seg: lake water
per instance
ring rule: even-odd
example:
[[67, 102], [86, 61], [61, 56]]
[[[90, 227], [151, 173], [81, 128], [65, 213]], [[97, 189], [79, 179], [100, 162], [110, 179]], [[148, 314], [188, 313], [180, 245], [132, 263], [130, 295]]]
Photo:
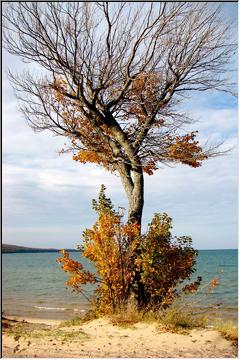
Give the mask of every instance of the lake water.
[[[2, 254], [2, 278], [3, 282], [2, 287], [3, 300], [2, 309], [6, 315], [41, 318], [47, 318], [68, 319], [80, 314], [89, 308], [89, 302], [80, 294], [74, 293], [64, 285], [68, 275], [60, 269], [60, 265], [56, 263], [57, 253], [26, 253], [24, 254]], [[193, 305], [201, 311], [207, 311], [217, 318], [226, 318], [236, 321], [237, 318], [238, 290], [237, 250], [200, 250], [198, 256], [196, 272], [192, 276], [193, 281], [199, 275], [203, 277], [202, 289], [197, 296], [192, 297], [190, 300]], [[219, 285], [209, 293], [206, 285], [211, 279], [216, 277], [219, 278]], [[90, 270], [92, 266], [77, 252], [72, 252], [71, 257], [80, 261]], [[93, 286], [86, 287], [86, 293], [89, 297], [93, 291]]]

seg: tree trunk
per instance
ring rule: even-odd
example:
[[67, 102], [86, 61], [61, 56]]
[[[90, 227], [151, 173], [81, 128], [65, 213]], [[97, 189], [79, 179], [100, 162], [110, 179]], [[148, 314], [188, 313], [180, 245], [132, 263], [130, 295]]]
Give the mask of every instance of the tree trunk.
[[140, 231], [141, 229], [142, 216], [144, 201], [144, 180], [143, 173], [141, 167], [139, 167], [135, 170], [131, 172], [130, 167], [124, 164], [121, 164], [118, 169], [122, 183], [128, 198], [128, 222], [135, 222], [140, 225]]
[[[127, 194], [129, 206], [128, 209], [128, 222], [137, 223], [140, 227], [140, 235], [141, 231], [142, 215], [144, 202], [144, 179], [142, 169], [138, 168], [136, 171], [132, 171], [132, 177], [131, 175], [130, 168], [129, 170], [125, 164], [119, 169], [119, 173], [125, 190]], [[135, 272], [135, 282], [137, 286], [136, 297], [137, 302], [139, 309], [145, 308], [146, 303], [146, 299], [144, 285], [141, 280], [142, 269], [138, 269], [140, 270]], [[135, 256], [139, 256], [142, 250], [138, 246], [135, 251]], [[134, 263], [134, 256], [133, 261]]]
[[129, 202], [128, 213], [128, 221], [134, 223], [132, 222], [136, 222], [140, 227], [141, 231], [142, 216], [144, 201], [144, 179], [142, 171], [139, 172], [133, 172], [133, 183], [134, 183], [132, 192], [128, 198]]

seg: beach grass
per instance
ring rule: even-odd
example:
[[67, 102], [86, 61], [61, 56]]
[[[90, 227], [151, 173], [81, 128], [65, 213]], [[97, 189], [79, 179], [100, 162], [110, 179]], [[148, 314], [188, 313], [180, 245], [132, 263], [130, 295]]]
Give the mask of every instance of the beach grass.
[[[75, 331], [65, 331], [57, 327], [53, 327], [48, 325], [38, 324], [31, 324], [26, 322], [12, 323], [9, 321], [7, 326], [4, 327], [4, 333], [9, 336], [13, 336], [14, 340], [18, 341], [21, 339], [40, 339], [44, 338], [49, 341], [58, 340], [63, 342], [73, 340], [86, 340], [89, 338], [88, 335], [81, 330]], [[76, 326], [79, 323], [75, 322], [75, 323]], [[73, 326], [75, 325], [70, 325]]]
[[223, 335], [226, 339], [231, 341], [235, 344], [239, 343], [238, 342], [238, 327], [232, 321], [229, 321], [225, 322], [219, 322], [215, 324], [214, 328], [218, 331], [223, 334]]
[[139, 310], [132, 304], [127, 304], [126, 306], [120, 309], [116, 312], [112, 314], [108, 317], [111, 323], [118, 326], [123, 327], [133, 327], [136, 323], [140, 322], [151, 323], [158, 323], [158, 328], [162, 331], [181, 332], [193, 329], [194, 328], [202, 328], [206, 327], [207, 323], [207, 317], [194, 314], [191, 310], [187, 311], [176, 305], [173, 305], [167, 309], [155, 311], [143, 311]]
[[32, 338], [43, 338], [43, 337], [47, 338], [51, 341], [52, 340], [60, 340], [64, 342], [64, 341], [77, 340], [86, 340], [89, 338], [87, 334], [82, 331], [66, 331], [59, 329], [51, 329], [53, 330], [37, 331], [33, 332], [31, 335]]
[[93, 320], [97, 317], [95, 312], [91, 310], [90, 310], [85, 313], [85, 314], [81, 316], [77, 316], [69, 320], [62, 321], [58, 326], [59, 328], [68, 327], [76, 326], [80, 326], [85, 323], [89, 321]]
[[183, 310], [182, 308], [171, 306], [173, 307], [168, 308], [160, 314], [159, 322], [161, 329], [165, 328], [165, 330], [173, 332], [181, 332], [184, 330], [189, 330], [195, 328], [203, 328], [206, 326], [207, 322], [207, 318], [202, 316], [197, 316], [189, 311]]
[[63, 321], [58, 325], [59, 328], [66, 327], [77, 326], [82, 325], [84, 321], [83, 320], [81, 317], [76, 317], [74, 318], [69, 320]]
[[135, 304], [133, 302], [129, 301], [125, 306], [123, 306], [113, 313], [114, 314], [109, 315], [109, 319], [112, 324], [117, 326], [124, 327], [132, 327], [134, 324], [143, 320], [144, 315], [143, 311], [137, 309]]

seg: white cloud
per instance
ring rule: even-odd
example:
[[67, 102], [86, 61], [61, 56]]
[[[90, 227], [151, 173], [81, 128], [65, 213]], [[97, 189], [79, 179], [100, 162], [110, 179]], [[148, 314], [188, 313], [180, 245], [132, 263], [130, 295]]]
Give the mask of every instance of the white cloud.
[[[117, 177], [112, 175], [101, 169], [91, 165], [82, 165], [78, 164], [66, 167], [64, 166], [66, 162], [72, 162], [71, 158], [66, 160], [58, 159], [50, 159], [45, 167], [42, 161], [32, 164], [28, 160], [28, 167], [24, 164], [17, 165], [13, 164], [3, 164], [3, 184], [8, 187], [12, 186], [12, 187], [29, 182], [33, 183], [35, 186], [47, 191], [58, 192], [67, 191], [68, 189], [73, 187], [78, 188], [94, 188], [94, 189], [103, 183], [107, 186], [111, 186], [113, 191], [119, 191], [120, 181]], [[63, 167], [59, 168], [61, 164]], [[59, 164], [55, 163], [59, 161]]]
[[238, 117], [237, 110], [235, 109], [224, 108], [222, 109], [208, 109], [195, 112], [195, 110], [193, 113], [194, 117], [199, 120], [196, 124], [195, 126], [200, 130], [207, 130], [207, 132], [219, 132], [223, 134], [230, 131], [235, 131], [237, 126], [237, 121]]

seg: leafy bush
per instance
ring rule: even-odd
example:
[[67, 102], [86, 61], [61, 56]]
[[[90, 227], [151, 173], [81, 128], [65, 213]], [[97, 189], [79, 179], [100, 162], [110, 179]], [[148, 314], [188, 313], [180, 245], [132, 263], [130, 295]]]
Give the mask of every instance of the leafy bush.
[[[136, 300], [139, 308], [144, 310], [157, 309], [169, 306], [178, 294], [176, 287], [184, 280], [188, 279], [194, 270], [195, 260], [197, 253], [192, 247], [190, 237], [173, 237], [170, 233], [172, 220], [166, 213], [160, 214], [155, 214], [146, 234], [141, 236], [139, 225], [132, 223], [123, 224], [121, 213], [114, 210], [111, 201], [105, 194], [105, 187], [102, 186], [98, 201], [93, 200], [93, 208], [98, 214], [98, 219], [92, 229], [86, 229], [83, 234], [84, 244], [82, 248], [82, 255], [90, 260], [96, 268], [96, 274], [84, 269], [81, 263], [71, 259], [68, 252], [62, 250], [62, 257], [56, 260], [62, 264], [62, 269], [72, 275], [66, 283], [76, 291], [84, 292], [82, 284], [97, 283], [95, 304], [98, 311], [106, 313], [113, 312], [125, 306], [131, 297]], [[197, 288], [197, 283], [185, 286], [185, 291]]]
[[139, 255], [135, 261], [141, 274], [141, 281], [144, 286], [144, 294], [143, 301], [144, 305], [155, 309], [159, 307], [170, 305], [177, 294], [176, 286], [184, 280], [189, 278], [194, 270], [195, 260], [197, 253], [191, 246], [192, 241], [190, 237], [173, 237], [170, 231], [172, 227], [172, 219], [165, 213], [161, 214], [155, 214], [147, 232], [141, 239]]

